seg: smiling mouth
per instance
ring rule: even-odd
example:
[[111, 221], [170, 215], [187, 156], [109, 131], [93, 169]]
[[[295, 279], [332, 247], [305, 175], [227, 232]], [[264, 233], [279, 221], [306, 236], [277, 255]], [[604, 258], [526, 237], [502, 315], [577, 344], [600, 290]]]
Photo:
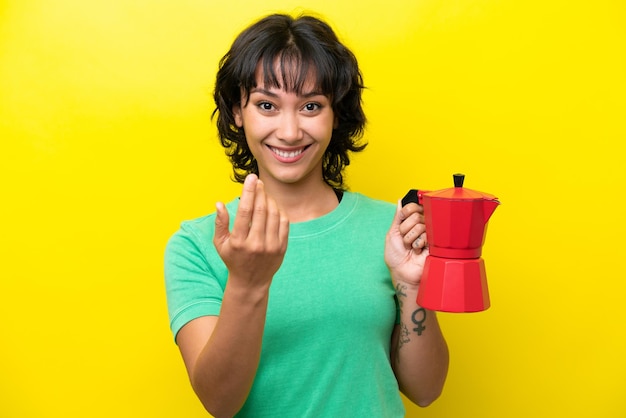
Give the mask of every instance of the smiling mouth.
[[295, 158], [302, 154], [309, 146], [307, 146], [294, 150], [288, 150], [288, 151], [269, 146], [269, 148], [273, 153], [282, 158], [289, 159]]

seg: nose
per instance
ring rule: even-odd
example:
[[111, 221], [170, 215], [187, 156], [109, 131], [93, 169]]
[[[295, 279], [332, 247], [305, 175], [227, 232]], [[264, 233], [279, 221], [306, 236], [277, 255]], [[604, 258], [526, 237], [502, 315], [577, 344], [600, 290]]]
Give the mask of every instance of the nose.
[[279, 140], [289, 143], [299, 142], [303, 137], [303, 133], [301, 128], [300, 123], [299, 117], [297, 113], [289, 112], [285, 112], [281, 114], [276, 134]]

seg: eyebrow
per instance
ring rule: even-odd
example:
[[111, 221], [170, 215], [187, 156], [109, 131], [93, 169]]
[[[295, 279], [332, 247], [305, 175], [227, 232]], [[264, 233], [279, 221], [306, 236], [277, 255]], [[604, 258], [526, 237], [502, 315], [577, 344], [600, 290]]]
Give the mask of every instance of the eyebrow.
[[[250, 94], [255, 93], [259, 93], [270, 96], [271, 97], [277, 97], [279, 96], [275, 93], [271, 91], [264, 88], [258, 88], [258, 87], [250, 90]], [[314, 90], [310, 92], [299, 95], [304, 98], [308, 98], [316, 96], [325, 96], [322, 92]]]

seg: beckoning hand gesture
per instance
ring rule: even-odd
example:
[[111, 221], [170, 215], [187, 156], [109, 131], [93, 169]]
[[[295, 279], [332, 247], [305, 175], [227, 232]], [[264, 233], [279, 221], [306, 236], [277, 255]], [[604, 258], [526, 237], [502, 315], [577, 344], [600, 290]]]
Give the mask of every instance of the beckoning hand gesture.
[[214, 244], [220, 256], [228, 268], [230, 280], [251, 290], [257, 288], [268, 288], [274, 275], [282, 263], [287, 246], [289, 227], [289, 223], [287, 217], [279, 211], [274, 200], [266, 194], [262, 181], [255, 174], [247, 175], [244, 185], [232, 231], [229, 232], [229, 215], [223, 203], [218, 203], [215, 224]]

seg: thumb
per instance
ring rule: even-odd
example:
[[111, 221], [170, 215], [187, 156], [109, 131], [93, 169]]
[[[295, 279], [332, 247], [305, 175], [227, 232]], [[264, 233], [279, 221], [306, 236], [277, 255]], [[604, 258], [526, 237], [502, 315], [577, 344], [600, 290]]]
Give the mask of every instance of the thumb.
[[396, 212], [393, 219], [392, 225], [392, 229], [399, 229], [400, 224], [401, 224], [404, 219], [404, 215], [402, 212], [402, 204], [401, 200], [398, 200], [396, 211]]
[[215, 223], [214, 242], [216, 246], [222, 243], [227, 240], [230, 235], [229, 228], [229, 215], [227, 210], [222, 202], [218, 202], [216, 205], [217, 212], [216, 213]]
[[402, 208], [401, 201], [398, 201], [397, 207], [392, 221], [389, 229], [386, 235], [386, 247], [392, 246], [394, 242], [400, 234], [400, 225], [403, 219], [403, 216], [401, 210]]

